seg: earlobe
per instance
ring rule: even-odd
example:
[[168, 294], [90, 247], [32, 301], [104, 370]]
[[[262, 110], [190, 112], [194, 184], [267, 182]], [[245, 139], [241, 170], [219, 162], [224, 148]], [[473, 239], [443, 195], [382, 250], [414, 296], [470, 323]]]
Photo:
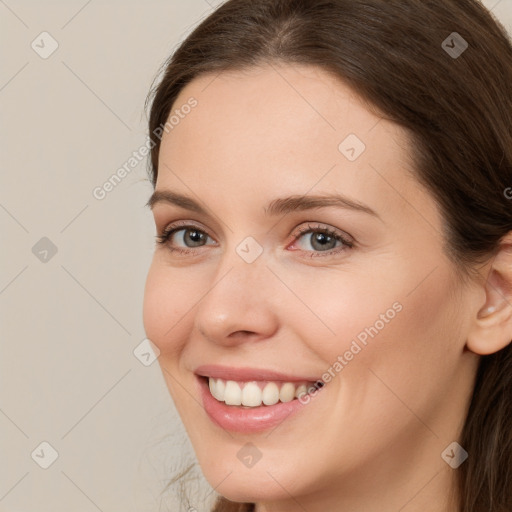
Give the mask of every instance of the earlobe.
[[502, 241], [498, 252], [492, 261], [484, 285], [486, 298], [485, 303], [481, 306], [473, 320], [467, 340], [467, 348], [478, 355], [487, 355], [497, 352], [511, 343], [512, 339], [512, 240], [510, 232]]

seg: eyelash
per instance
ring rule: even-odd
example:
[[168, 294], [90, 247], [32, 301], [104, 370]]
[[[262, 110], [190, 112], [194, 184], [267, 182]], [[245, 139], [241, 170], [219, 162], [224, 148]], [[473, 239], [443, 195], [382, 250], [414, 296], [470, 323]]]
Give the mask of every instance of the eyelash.
[[[316, 257], [331, 256], [345, 251], [354, 247], [354, 242], [348, 238], [333, 230], [327, 227], [313, 226], [309, 223], [308, 226], [299, 228], [294, 236], [295, 240], [299, 239], [304, 235], [308, 233], [321, 233], [329, 236], [342, 243], [346, 247], [340, 247], [336, 249], [332, 249], [327, 251], [305, 251], [301, 250], [301, 252], [311, 253], [310, 257]], [[172, 247], [168, 243], [172, 235], [176, 232], [183, 230], [192, 229], [209, 236], [208, 234], [194, 225], [183, 223], [174, 223], [164, 229], [162, 234], [156, 236], [157, 243], [161, 245], [168, 245], [168, 248], [171, 252], [186, 255], [196, 251], [192, 248], [185, 249]]]

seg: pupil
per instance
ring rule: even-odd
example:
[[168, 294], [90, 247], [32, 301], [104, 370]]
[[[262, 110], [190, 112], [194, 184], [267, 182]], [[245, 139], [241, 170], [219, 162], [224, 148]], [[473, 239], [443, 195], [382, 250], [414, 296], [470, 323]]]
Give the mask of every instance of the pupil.
[[327, 244], [331, 241], [334, 240], [331, 236], [324, 233], [316, 233], [315, 238], [314, 236], [312, 245], [315, 246], [315, 243], [319, 243], [319, 248], [321, 249], [325, 249]]
[[202, 238], [202, 233], [196, 230], [189, 230], [189, 237], [192, 241], [194, 243], [200, 242], [203, 237]]

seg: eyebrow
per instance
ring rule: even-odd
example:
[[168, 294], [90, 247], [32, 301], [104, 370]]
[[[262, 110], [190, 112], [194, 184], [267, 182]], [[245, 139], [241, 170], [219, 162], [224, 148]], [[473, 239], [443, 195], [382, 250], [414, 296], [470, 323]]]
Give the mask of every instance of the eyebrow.
[[[284, 198], [278, 198], [271, 201], [264, 209], [264, 213], [268, 216], [276, 216], [282, 214], [286, 214], [295, 211], [301, 211], [319, 208], [334, 207], [352, 210], [366, 213], [380, 219], [379, 215], [375, 210], [364, 204], [349, 198], [340, 194], [331, 194], [329, 195], [296, 195]], [[160, 190], [154, 192], [151, 196], [146, 205], [152, 209], [157, 203], [165, 203], [174, 205], [203, 215], [208, 216], [208, 212], [203, 206], [193, 199], [170, 190]]]

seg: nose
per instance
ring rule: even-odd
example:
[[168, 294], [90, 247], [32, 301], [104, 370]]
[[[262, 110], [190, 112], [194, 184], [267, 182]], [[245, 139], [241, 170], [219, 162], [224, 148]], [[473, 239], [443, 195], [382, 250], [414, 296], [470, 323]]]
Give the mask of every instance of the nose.
[[194, 325], [203, 337], [216, 344], [224, 346], [234, 346], [246, 342], [266, 339], [272, 336], [278, 328], [278, 291], [279, 281], [266, 265], [262, 254], [255, 262], [248, 263], [242, 259], [233, 251], [232, 255], [224, 260], [215, 274], [208, 292], [204, 296], [198, 305], [195, 314]]

